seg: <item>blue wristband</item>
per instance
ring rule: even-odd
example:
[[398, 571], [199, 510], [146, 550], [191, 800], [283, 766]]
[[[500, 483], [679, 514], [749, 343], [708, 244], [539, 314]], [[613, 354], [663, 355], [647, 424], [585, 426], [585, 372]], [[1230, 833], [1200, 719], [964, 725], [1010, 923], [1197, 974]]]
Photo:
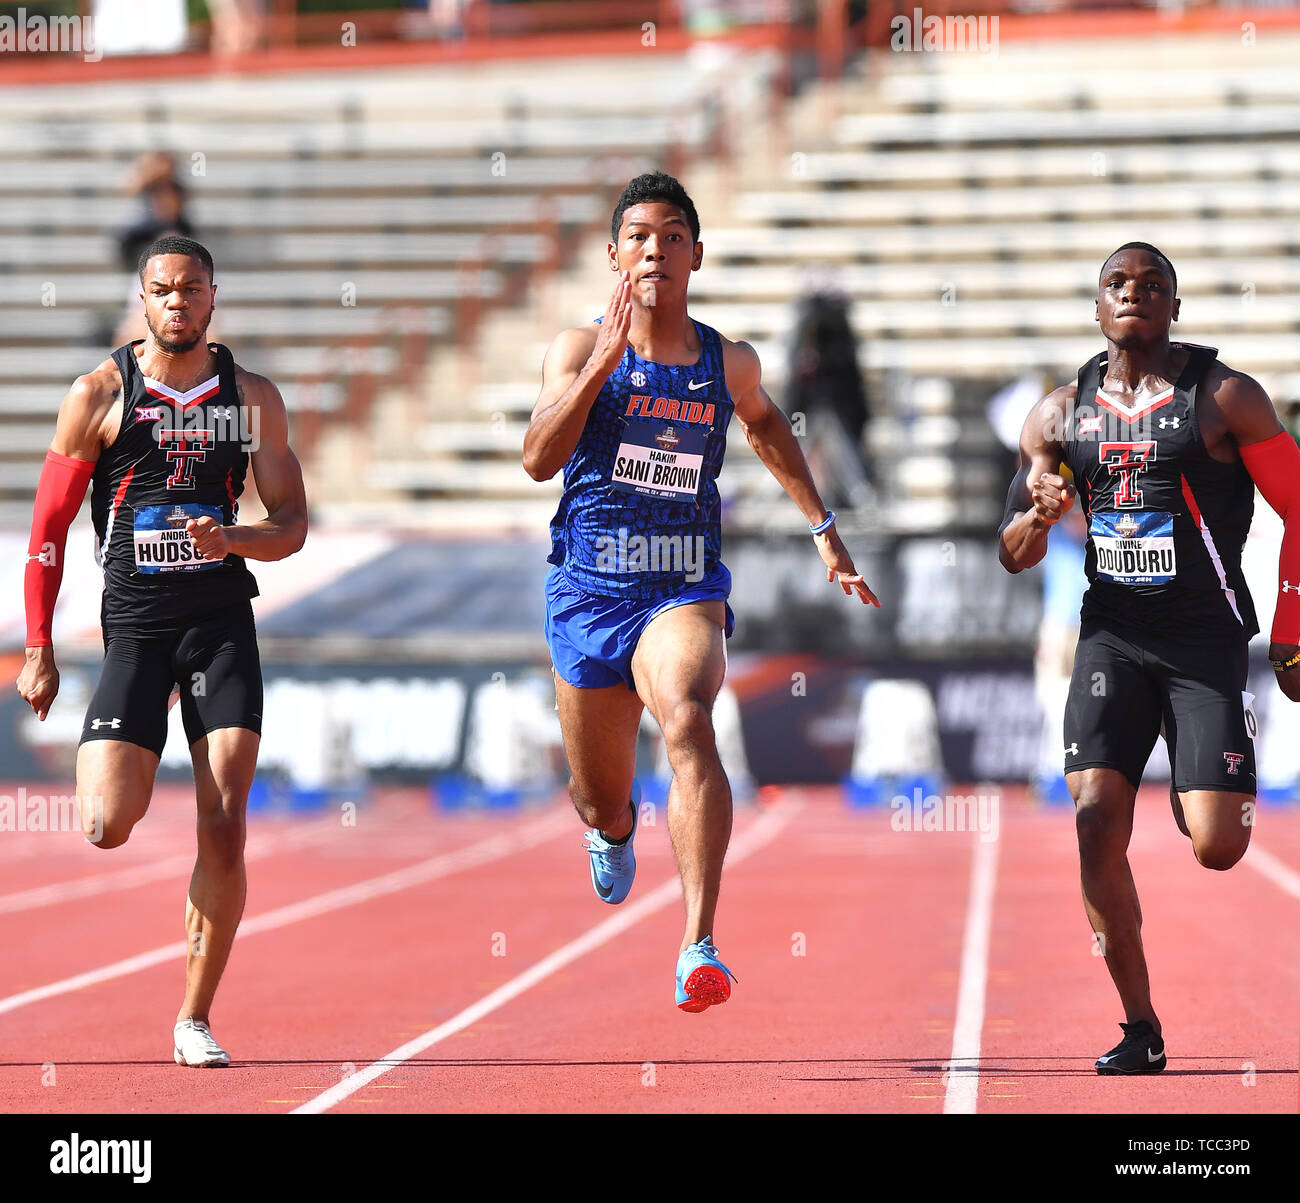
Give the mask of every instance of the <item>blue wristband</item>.
[[814, 536], [824, 532], [836, 522], [836, 513], [832, 510], [828, 510], [828, 516], [819, 524], [815, 525], [809, 524], [810, 531]]

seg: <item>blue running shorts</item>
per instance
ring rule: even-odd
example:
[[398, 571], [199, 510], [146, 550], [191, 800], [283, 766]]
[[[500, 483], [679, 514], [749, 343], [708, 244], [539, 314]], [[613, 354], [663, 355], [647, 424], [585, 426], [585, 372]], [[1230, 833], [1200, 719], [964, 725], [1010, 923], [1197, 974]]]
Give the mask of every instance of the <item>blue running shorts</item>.
[[[635, 690], [631, 668], [632, 657], [644, 628], [660, 613], [680, 605], [707, 600], [728, 600], [731, 588], [731, 574], [720, 562], [713, 573], [667, 597], [649, 601], [627, 600], [591, 594], [573, 585], [558, 567], [553, 566], [547, 578], [545, 633], [555, 671], [570, 685], [580, 688], [602, 688], [624, 683], [629, 690]], [[727, 603], [725, 634], [730, 637], [734, 629], [734, 614]]]

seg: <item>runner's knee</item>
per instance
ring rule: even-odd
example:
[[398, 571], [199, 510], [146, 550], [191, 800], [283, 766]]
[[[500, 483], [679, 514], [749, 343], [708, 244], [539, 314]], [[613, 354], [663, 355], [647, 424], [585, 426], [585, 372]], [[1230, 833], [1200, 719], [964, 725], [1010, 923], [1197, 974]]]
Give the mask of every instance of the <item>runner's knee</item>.
[[670, 706], [663, 717], [662, 729], [670, 758], [675, 755], [691, 753], [713, 747], [714, 734], [710, 707], [696, 699], [684, 698]]
[[1127, 848], [1127, 824], [1121, 825], [1114, 800], [1106, 797], [1104, 791], [1086, 786], [1076, 799], [1076, 830], [1081, 859], [1085, 861], [1103, 860], [1112, 857], [1123, 856]]
[[126, 818], [119, 817], [112, 820], [104, 820], [98, 834], [100, 838], [95, 838], [96, 833], [94, 829], [83, 826], [83, 832], [88, 843], [103, 850], [107, 850], [119, 847], [126, 843], [134, 826], [134, 820]]
[[244, 815], [220, 809], [200, 816], [198, 822], [198, 841], [200, 854], [206, 862], [224, 870], [233, 869], [242, 861], [246, 832]]
[[124, 805], [107, 805], [102, 796], [88, 793], [78, 794], [80, 800], [82, 829], [87, 842], [100, 849], [107, 850], [121, 846], [126, 843], [135, 825], [143, 816], [147, 808], [147, 800], [130, 800]]
[[1244, 855], [1249, 843], [1249, 831], [1242, 836], [1236, 836], [1235, 833], [1217, 834], [1194, 842], [1194, 849], [1198, 862], [1209, 870], [1225, 871], [1233, 867]]

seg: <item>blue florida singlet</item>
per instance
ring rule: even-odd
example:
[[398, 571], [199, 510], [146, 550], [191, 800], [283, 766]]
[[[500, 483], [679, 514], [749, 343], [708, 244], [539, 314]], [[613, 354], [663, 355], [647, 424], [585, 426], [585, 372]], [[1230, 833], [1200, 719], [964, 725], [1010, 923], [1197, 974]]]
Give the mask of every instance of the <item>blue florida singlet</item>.
[[697, 362], [689, 365], [665, 365], [640, 358], [630, 345], [596, 397], [576, 447], [564, 470], [564, 490], [551, 526], [552, 550], [548, 558], [572, 583], [588, 593], [630, 600], [654, 600], [682, 590], [692, 566], [708, 575], [719, 566], [721, 553], [720, 500], [716, 480], [724, 458], [727, 428], [733, 407], [726, 385], [722, 341], [718, 331], [692, 320], [702, 348]]

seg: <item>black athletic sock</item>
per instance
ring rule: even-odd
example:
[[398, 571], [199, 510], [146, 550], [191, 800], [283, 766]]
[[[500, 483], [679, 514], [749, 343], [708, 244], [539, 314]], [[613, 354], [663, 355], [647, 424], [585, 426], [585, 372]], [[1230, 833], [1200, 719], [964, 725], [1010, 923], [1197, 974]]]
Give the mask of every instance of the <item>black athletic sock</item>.
[[613, 839], [607, 836], [605, 832], [601, 831], [602, 838], [609, 844], [613, 846], [624, 846], [630, 839], [635, 829], [635, 821], [632, 829], [630, 829], [627, 835], [618, 839]]

